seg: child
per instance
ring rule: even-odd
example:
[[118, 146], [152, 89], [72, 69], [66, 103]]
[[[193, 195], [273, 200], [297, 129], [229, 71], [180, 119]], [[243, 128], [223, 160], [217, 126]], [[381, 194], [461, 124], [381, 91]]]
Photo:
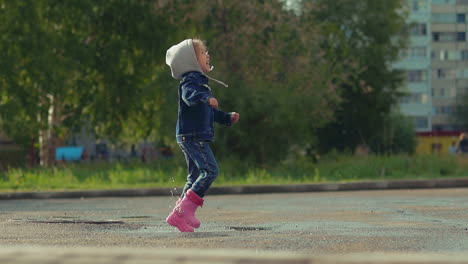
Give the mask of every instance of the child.
[[185, 157], [188, 168], [188, 177], [181, 196], [171, 214], [167, 217], [166, 222], [172, 226], [176, 227], [182, 232], [192, 232], [200, 226], [200, 222], [195, 216], [195, 212], [198, 207], [203, 205], [205, 194], [218, 175], [218, 165], [208, 143], [214, 139], [214, 121], [228, 126], [239, 121], [239, 114], [234, 112], [227, 113], [218, 109], [218, 101], [213, 95], [211, 89], [208, 85], [208, 78], [226, 86], [223, 82], [210, 78], [207, 74], [214, 68], [210, 64], [210, 57], [206, 45], [200, 39], [187, 39], [171, 47], [166, 54], [166, 64], [170, 65], [172, 76], [177, 79], [182, 79], [179, 86], [178, 120], [176, 130], [177, 141]]

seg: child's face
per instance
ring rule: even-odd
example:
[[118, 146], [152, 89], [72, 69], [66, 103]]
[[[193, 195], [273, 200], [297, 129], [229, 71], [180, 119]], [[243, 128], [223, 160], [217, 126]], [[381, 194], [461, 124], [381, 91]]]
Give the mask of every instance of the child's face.
[[208, 54], [208, 50], [206, 46], [203, 44], [198, 44], [196, 45], [195, 46], [195, 50], [197, 59], [204, 73], [206, 73], [210, 72], [210, 67], [211, 69], [210, 62], [210, 55]]

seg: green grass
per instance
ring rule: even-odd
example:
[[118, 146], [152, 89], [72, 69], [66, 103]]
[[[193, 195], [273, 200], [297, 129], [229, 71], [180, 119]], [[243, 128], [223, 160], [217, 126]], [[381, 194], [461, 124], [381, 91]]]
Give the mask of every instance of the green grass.
[[[361, 181], [372, 180], [413, 179], [428, 179], [450, 177], [468, 177], [468, 157], [438, 156], [431, 155], [425, 156], [376, 156], [360, 157], [340, 155], [330, 155], [321, 159], [317, 164], [307, 159], [298, 159], [285, 161], [274, 166], [255, 167], [238, 160], [221, 160], [220, 165], [220, 174], [214, 186], [309, 183]], [[166, 187], [182, 187], [185, 182], [186, 173], [185, 162], [177, 158], [172, 160], [160, 160], [151, 164], [133, 163], [129, 164], [117, 163], [75, 164], [45, 169], [41, 168], [31, 169], [11, 169], [0, 172], [0, 191], [29, 191], [95, 189], [141, 188]]]

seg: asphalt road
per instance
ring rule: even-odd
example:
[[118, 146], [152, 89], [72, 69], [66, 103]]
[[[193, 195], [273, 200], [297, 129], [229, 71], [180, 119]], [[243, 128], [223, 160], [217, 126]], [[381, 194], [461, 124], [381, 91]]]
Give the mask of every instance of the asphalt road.
[[4, 247], [38, 246], [53, 247], [132, 247], [160, 249], [167, 248], [202, 249], [231, 249], [264, 252], [284, 252], [314, 254], [343, 254], [372, 252], [393, 253], [420, 253], [468, 254], [468, 188], [456, 189], [441, 189], [300, 193], [245, 195], [211, 195], [206, 197], [205, 205], [197, 214], [203, 225], [193, 233], [181, 233], [163, 222], [175, 202], [176, 197], [110, 198], [76, 199], [7, 200], [0, 200], [0, 244]]

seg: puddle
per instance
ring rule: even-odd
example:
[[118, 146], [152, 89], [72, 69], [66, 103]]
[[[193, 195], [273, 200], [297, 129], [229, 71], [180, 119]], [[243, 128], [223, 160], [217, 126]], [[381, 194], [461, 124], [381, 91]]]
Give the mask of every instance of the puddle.
[[245, 227], [233, 226], [229, 226], [224, 228], [226, 229], [238, 231], [263, 231], [272, 230], [271, 228], [259, 227]]
[[83, 220], [77, 219], [73, 220], [65, 219], [42, 220], [34, 219], [13, 219], [9, 221], [20, 222], [38, 223], [57, 224], [94, 224], [98, 225], [107, 224], [125, 224], [125, 222], [116, 220]]
[[121, 217], [119, 218], [126, 219], [144, 219], [155, 218], [151, 216], [123, 216], [125, 217]]

